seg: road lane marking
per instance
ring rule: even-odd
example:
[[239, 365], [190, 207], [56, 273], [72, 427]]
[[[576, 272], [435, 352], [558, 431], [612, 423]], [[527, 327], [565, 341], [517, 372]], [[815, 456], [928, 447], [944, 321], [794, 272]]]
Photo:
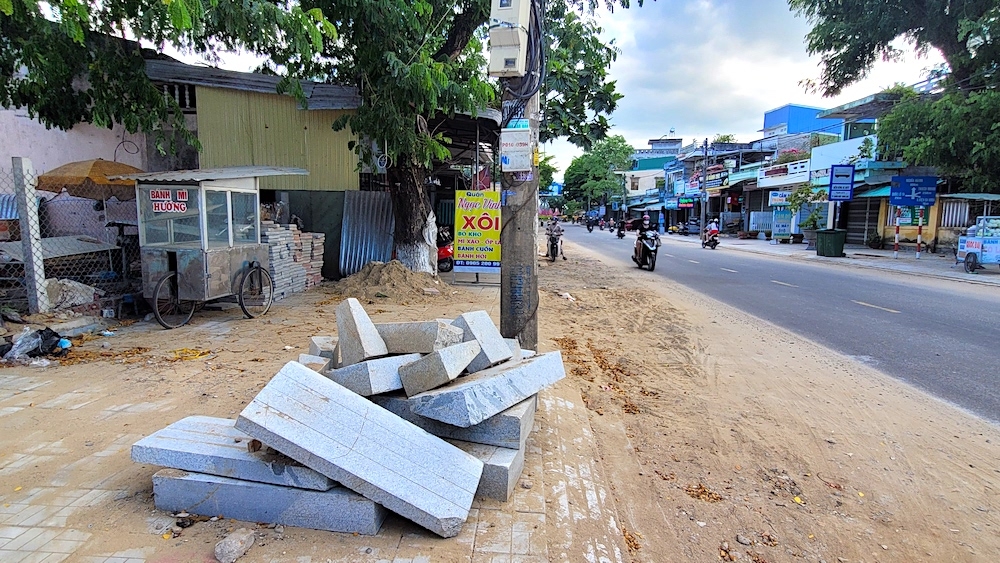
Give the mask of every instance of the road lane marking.
[[852, 300], [856, 304], [885, 311], [890, 313], [894, 313], [898, 314], [900, 311], [887, 308], [875, 305], [860, 301]]
[[780, 285], [795, 288], [799, 287], [799, 286], [779, 281], [775, 280], [771, 280], [771, 282]]
[[721, 270], [733, 273], [738, 273], [738, 271], [726, 268], [720, 268]]
[[670, 257], [674, 257], [674, 255], [668, 253], [664, 253], [665, 256]]
[[693, 260], [689, 260], [691, 259], [687, 260], [691, 263], [697, 264], [701, 263], [700, 262]]

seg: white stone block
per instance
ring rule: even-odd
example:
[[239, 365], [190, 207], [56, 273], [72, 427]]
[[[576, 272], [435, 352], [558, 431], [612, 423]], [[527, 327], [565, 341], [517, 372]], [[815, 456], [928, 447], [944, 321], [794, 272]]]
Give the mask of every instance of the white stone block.
[[340, 352], [341, 366], [348, 366], [369, 359], [387, 355], [388, 351], [384, 341], [379, 334], [370, 318], [358, 300], [354, 298], [348, 298], [339, 304], [335, 310]]
[[329, 370], [321, 373], [331, 380], [362, 396], [368, 396], [402, 389], [403, 385], [400, 375], [400, 369], [405, 366], [421, 359], [421, 354], [408, 354], [397, 356], [392, 356], [365, 361], [338, 369]]
[[415, 353], [430, 353], [463, 341], [464, 333], [462, 329], [441, 321], [427, 321], [419, 322], [383, 323], [375, 324], [376, 329], [384, 341], [390, 354]]
[[243, 411], [237, 419], [237, 428], [392, 511], [445, 538], [457, 535], [466, 519], [482, 473], [482, 462], [300, 364], [290, 362], [284, 366]]
[[511, 358], [512, 352], [503, 338], [499, 330], [486, 311], [475, 311], [460, 315], [452, 324], [464, 330], [463, 341], [477, 340], [481, 347], [480, 353], [468, 367], [468, 371], [473, 372], [480, 371]]
[[453, 345], [433, 352], [416, 361], [403, 366], [399, 368], [399, 378], [408, 397], [449, 383], [465, 370], [469, 364], [480, 352], [480, 345], [476, 340]]

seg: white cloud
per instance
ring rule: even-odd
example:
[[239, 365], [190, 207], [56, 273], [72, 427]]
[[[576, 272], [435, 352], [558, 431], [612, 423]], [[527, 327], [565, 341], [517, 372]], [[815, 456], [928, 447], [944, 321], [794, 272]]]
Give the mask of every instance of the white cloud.
[[[805, 93], [799, 81], [820, 76], [819, 58], [807, 56], [804, 37], [810, 28], [809, 23], [790, 12], [786, 2], [775, 0], [749, 2], [737, 0], [647, 0], [644, 6], [597, 15], [607, 40], [614, 39], [622, 52], [611, 68], [611, 79], [617, 80], [618, 89], [625, 97], [612, 117], [613, 133], [622, 135], [637, 148], [648, 148], [647, 141], [667, 134], [672, 127], [687, 142], [721, 133], [734, 133], [741, 142], [758, 139], [765, 111], [790, 103], [829, 108], [866, 96], [899, 82], [912, 84], [924, 78], [923, 71], [943, 61], [935, 52], [925, 58], [917, 58], [910, 49], [900, 63], [877, 63], [867, 79], [845, 89], [841, 95], [831, 98]], [[557, 142], [544, 146], [546, 153], [555, 155], [561, 173], [581, 151], [566, 142]]]

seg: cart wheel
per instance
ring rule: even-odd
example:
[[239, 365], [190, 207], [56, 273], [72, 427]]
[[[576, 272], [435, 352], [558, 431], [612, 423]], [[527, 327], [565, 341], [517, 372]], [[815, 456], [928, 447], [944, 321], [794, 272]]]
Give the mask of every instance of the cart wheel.
[[273, 284], [271, 276], [267, 270], [258, 265], [250, 268], [240, 284], [238, 299], [239, 305], [246, 317], [253, 318], [263, 315], [268, 311], [273, 300]]
[[966, 254], [964, 262], [964, 268], [965, 272], [970, 274], [974, 273], [979, 268], [978, 263], [978, 258], [976, 254], [970, 252]]
[[154, 317], [160, 325], [167, 329], [177, 328], [189, 322], [193, 315], [197, 302], [180, 300], [178, 296], [178, 273], [170, 272], [160, 279], [155, 288], [153, 304]]

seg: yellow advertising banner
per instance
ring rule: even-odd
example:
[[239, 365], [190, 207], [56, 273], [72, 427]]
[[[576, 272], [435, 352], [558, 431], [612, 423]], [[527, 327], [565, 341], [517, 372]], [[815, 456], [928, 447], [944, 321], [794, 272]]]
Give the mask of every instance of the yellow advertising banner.
[[501, 210], [500, 193], [496, 191], [456, 191], [454, 255], [455, 264], [454, 271], [459, 272], [486, 273], [500, 273], [501, 247], [500, 243], [501, 221]]

